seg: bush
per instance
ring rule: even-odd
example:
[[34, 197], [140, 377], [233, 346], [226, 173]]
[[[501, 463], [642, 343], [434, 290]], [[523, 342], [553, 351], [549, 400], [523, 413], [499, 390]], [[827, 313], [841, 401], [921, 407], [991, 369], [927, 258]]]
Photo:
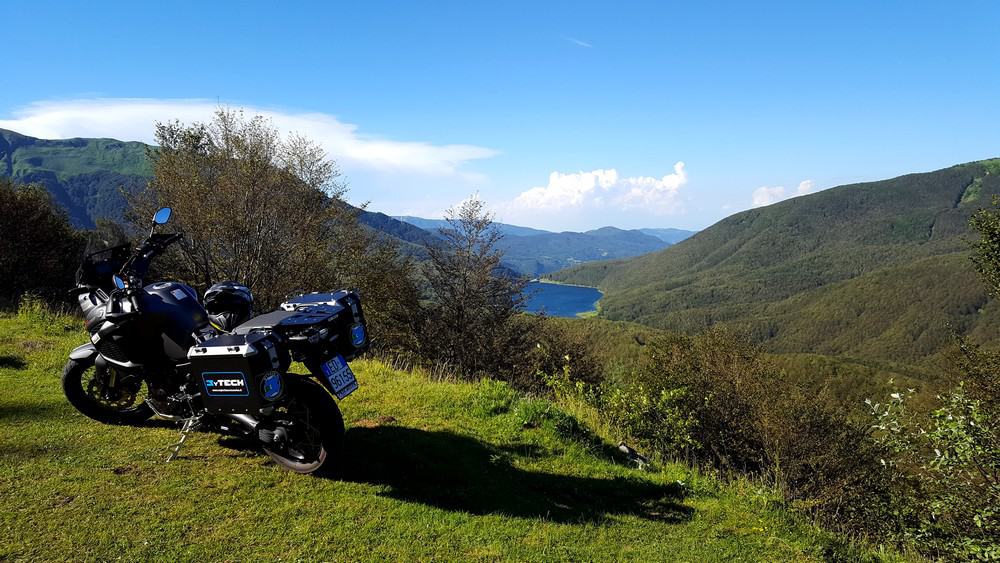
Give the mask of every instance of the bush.
[[44, 187], [36, 185], [18, 185], [8, 178], [0, 176], [0, 305], [14, 305], [22, 295], [29, 292], [48, 300], [64, 300], [68, 290], [73, 287], [75, 272], [80, 263], [83, 249], [83, 238], [70, 224], [67, 215], [52, 199]]
[[984, 352], [963, 341], [961, 366], [964, 381], [948, 392], [938, 397], [940, 404], [927, 417], [910, 414], [907, 403], [912, 393], [893, 392], [886, 403], [870, 403], [878, 439], [895, 453], [889, 465], [902, 478], [916, 481], [920, 494], [913, 495], [918, 518], [906, 527], [902, 537], [912, 542], [923, 552], [946, 558], [995, 560], [1000, 558], [1000, 447], [1000, 434], [997, 423], [998, 405], [997, 385], [1000, 380], [1000, 356]]
[[897, 532], [913, 521], [913, 511], [906, 499], [913, 492], [912, 483], [882, 462], [891, 454], [888, 447], [873, 438], [870, 424], [822, 400], [804, 387], [787, 380], [754, 345], [728, 331], [716, 328], [695, 337], [668, 335], [650, 344], [651, 358], [630, 372], [623, 370], [599, 387], [570, 379], [568, 370], [547, 379], [558, 397], [570, 396], [595, 406], [614, 435], [658, 459], [684, 459], [698, 466], [714, 469], [721, 477], [748, 475], [774, 483], [786, 501], [830, 527], [845, 532], [877, 538], [897, 538]]

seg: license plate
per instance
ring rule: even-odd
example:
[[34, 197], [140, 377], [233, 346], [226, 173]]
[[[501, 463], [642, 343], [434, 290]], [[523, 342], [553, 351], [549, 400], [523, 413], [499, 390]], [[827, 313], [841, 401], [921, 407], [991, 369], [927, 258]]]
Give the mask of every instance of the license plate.
[[322, 364], [322, 370], [335, 394], [338, 399], [343, 399], [358, 388], [358, 384], [355, 376], [349, 366], [347, 362], [342, 356], [339, 355]]

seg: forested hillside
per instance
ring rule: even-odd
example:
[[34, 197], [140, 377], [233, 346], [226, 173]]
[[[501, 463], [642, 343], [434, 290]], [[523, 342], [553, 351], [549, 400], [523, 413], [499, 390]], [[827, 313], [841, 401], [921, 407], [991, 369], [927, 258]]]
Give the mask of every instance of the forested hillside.
[[628, 260], [585, 265], [550, 275], [554, 280], [599, 286], [606, 294], [600, 305], [603, 317], [635, 321], [659, 327], [695, 332], [720, 321], [749, 329], [773, 351], [836, 354], [901, 361], [920, 361], [938, 353], [949, 344], [953, 330], [986, 341], [995, 340], [1000, 321], [996, 305], [989, 302], [966, 254], [969, 216], [1000, 192], [1000, 159], [963, 164], [934, 172], [908, 175], [889, 180], [844, 186], [738, 213], [664, 251]]
[[64, 207], [76, 227], [92, 227], [97, 218], [120, 220], [124, 205], [120, 190], [132, 191], [144, 187], [148, 181], [151, 171], [145, 152], [146, 145], [136, 142], [124, 142], [111, 139], [87, 139], [43, 140], [0, 129], [0, 173], [22, 183], [36, 182], [45, 185], [58, 203]]

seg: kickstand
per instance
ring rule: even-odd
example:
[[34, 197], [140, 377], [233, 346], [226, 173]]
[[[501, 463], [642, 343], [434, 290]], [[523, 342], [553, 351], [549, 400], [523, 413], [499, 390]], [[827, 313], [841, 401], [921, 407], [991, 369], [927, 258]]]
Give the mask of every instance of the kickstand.
[[169, 447], [170, 453], [165, 462], [171, 462], [177, 458], [182, 447], [187, 438], [188, 434], [196, 429], [200, 426], [200, 418], [193, 418], [186, 418], [182, 426], [179, 441]]

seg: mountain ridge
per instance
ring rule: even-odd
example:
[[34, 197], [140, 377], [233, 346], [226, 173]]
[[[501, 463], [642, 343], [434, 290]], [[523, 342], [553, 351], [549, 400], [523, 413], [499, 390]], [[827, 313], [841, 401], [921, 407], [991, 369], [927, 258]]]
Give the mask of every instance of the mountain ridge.
[[[959, 332], [993, 342], [1000, 323], [967, 257], [968, 218], [1000, 190], [1000, 160], [992, 159], [879, 181], [843, 186], [734, 214], [670, 248], [633, 259], [583, 265], [549, 275], [552, 279], [600, 287], [606, 293], [601, 302], [602, 315], [614, 320], [630, 320], [662, 328], [695, 332], [718, 322], [741, 326], [773, 351], [805, 353], [832, 353], [899, 361], [922, 361], [940, 354], [950, 344], [949, 322]], [[875, 311], [922, 321], [905, 328], [864, 313]]]

